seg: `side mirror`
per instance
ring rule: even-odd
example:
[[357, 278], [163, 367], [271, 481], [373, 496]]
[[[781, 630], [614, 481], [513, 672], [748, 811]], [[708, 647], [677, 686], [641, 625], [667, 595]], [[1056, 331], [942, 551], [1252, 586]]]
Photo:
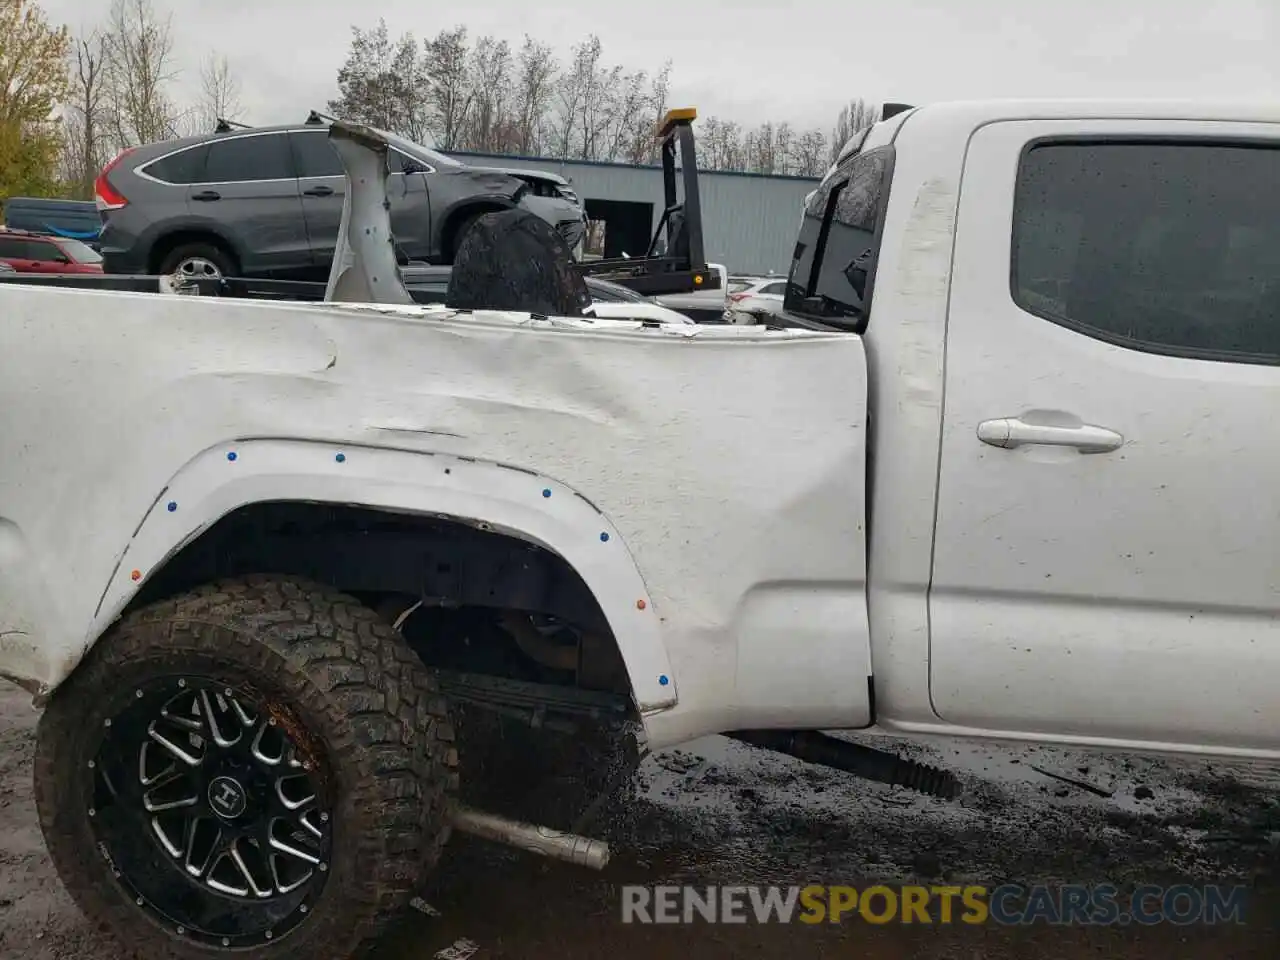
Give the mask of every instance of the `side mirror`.
[[60, 264], [70, 264], [71, 262], [70, 258], [64, 255], [59, 254], [54, 257], [53, 261]]

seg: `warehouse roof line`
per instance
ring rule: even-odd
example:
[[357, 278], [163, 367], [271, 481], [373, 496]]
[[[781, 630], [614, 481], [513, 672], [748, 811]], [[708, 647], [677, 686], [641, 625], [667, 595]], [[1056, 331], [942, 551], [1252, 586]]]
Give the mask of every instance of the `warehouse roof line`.
[[[654, 164], [632, 164], [624, 162], [498, 154], [467, 151], [438, 150], [447, 156], [461, 160], [521, 161], [538, 164], [544, 166], [565, 165], [617, 168], [632, 170], [653, 170], [661, 173], [661, 166]], [[819, 176], [807, 176], [707, 169], [699, 169], [699, 174], [798, 182], [807, 181], [818, 183], [823, 179]]]

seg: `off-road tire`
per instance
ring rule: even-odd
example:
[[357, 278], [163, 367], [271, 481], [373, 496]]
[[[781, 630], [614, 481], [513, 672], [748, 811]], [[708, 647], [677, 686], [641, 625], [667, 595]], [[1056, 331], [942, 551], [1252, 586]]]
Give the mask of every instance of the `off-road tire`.
[[464, 214], [452, 231], [449, 240], [447, 256], [447, 263], [453, 264], [463, 241], [467, 235], [481, 218], [488, 214], [497, 211], [486, 209], [474, 213]]
[[56, 692], [38, 725], [34, 793], [45, 841], [62, 882], [94, 927], [114, 935], [126, 955], [147, 960], [221, 957], [231, 951], [181, 936], [172, 926], [136, 904], [96, 847], [89, 813], [78, 799], [85, 795], [85, 769], [113, 709], [140, 684], [158, 676], [203, 676], [254, 690], [289, 710], [322, 751], [333, 816], [330, 859], [324, 884], [305, 918], [286, 935], [233, 952], [246, 960], [338, 960], [362, 955], [399, 915], [448, 837], [447, 808], [456, 785], [456, 752], [444, 702], [423, 665], [381, 618], [352, 598], [323, 586], [292, 578], [257, 576], [214, 584], [131, 613], [94, 647], [74, 674]]

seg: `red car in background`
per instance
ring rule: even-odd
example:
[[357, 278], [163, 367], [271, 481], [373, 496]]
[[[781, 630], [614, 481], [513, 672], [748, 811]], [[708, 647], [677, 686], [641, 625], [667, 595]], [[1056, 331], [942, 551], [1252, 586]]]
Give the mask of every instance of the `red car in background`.
[[5, 263], [20, 273], [67, 274], [103, 273], [102, 256], [81, 241], [68, 238], [48, 236], [27, 231], [0, 228], [0, 263]]

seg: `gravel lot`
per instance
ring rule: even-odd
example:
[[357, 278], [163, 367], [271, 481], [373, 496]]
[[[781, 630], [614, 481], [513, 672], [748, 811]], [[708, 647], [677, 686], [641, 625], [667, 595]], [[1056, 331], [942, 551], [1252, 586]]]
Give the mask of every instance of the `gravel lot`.
[[[1114, 760], [1080, 752], [973, 745], [919, 746], [916, 756], [957, 769], [967, 785], [962, 801], [947, 803], [861, 782], [715, 737], [645, 761], [638, 804], [606, 813], [594, 831], [614, 842], [615, 859], [602, 874], [564, 866], [484, 843], [455, 837], [425, 895], [431, 913], [413, 909], [379, 956], [386, 960], [510, 958], [514, 960], [628, 960], [682, 955], [691, 958], [936, 958], [976, 960], [1124, 957], [1174, 960], [1275, 957], [1280, 949], [1280, 895], [1276, 890], [1280, 832], [1280, 777], [1270, 770], [1238, 765], [1184, 765], [1149, 759]], [[872, 926], [856, 920], [837, 925], [651, 926], [621, 924], [621, 884], [849, 883], [912, 881], [955, 884], [1016, 882], [1245, 884], [1251, 889], [1244, 924], [1230, 927], [970, 927]], [[44, 853], [31, 798], [30, 767], [36, 717], [25, 694], [0, 682], [0, 960], [81, 960], [118, 955], [116, 948], [88, 928], [62, 890]], [[1032, 767], [1084, 781], [1112, 795], [1106, 798], [1051, 778]]]

